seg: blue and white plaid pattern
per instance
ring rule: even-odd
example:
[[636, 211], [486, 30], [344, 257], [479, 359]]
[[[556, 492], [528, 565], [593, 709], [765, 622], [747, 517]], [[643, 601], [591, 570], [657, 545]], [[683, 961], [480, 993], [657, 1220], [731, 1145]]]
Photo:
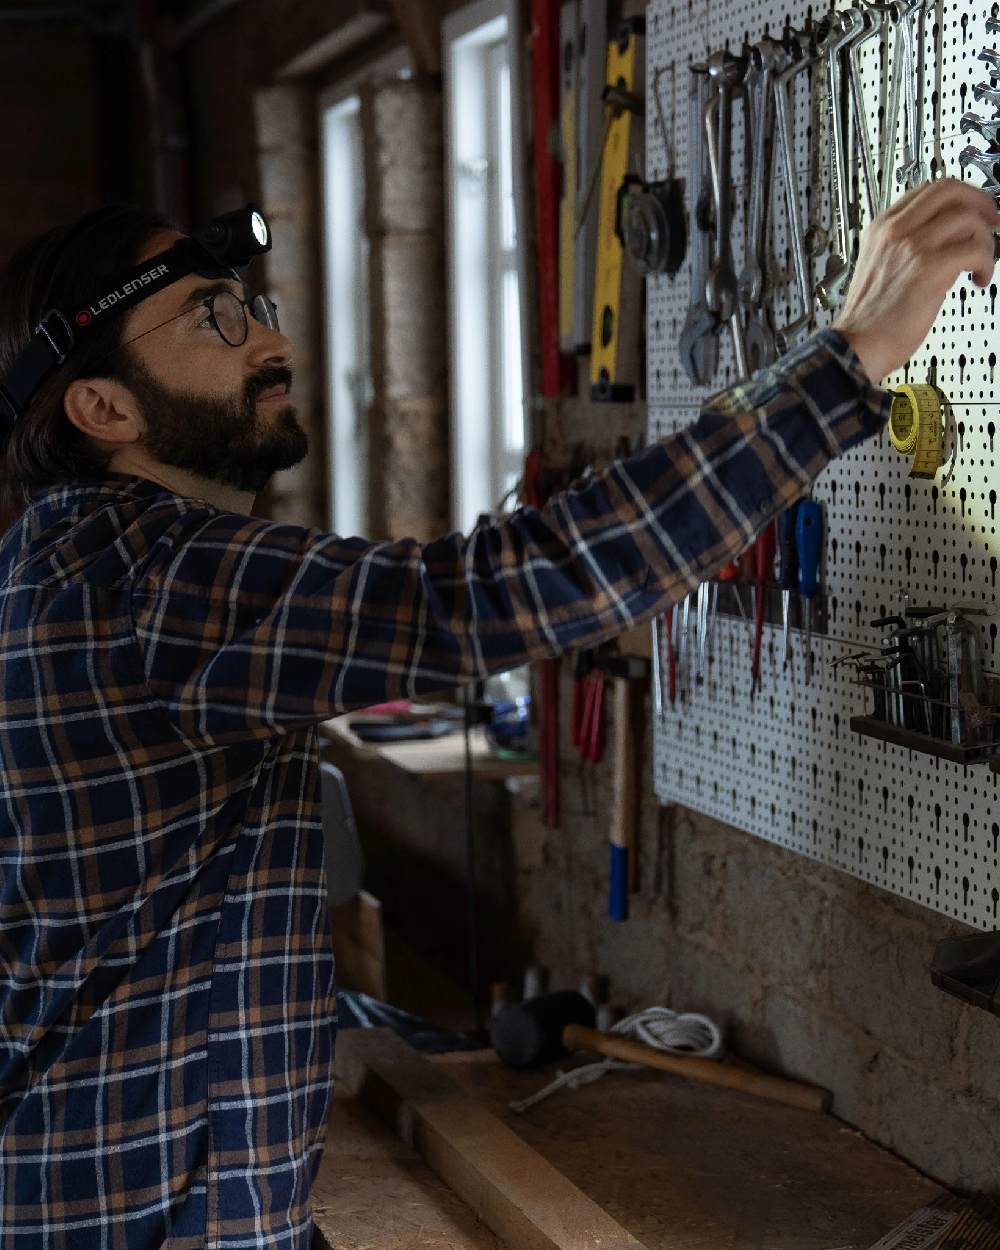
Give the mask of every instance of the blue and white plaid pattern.
[[831, 457], [883, 428], [887, 399], [867, 385], [845, 341], [825, 331], [770, 372], [713, 400], [692, 426], [532, 510], [435, 542], [369, 542], [220, 511], [140, 477], [118, 475], [42, 491], [0, 542], [0, 753], [0, 1246], [23, 1250], [221, 1250], [265, 1246], [305, 1250], [311, 1238], [310, 1187], [320, 1158], [329, 1103], [335, 1007], [319, 807], [317, 724], [345, 709], [433, 691], [575, 646], [593, 646], [676, 600], [747, 545], [761, 526], [803, 492]]

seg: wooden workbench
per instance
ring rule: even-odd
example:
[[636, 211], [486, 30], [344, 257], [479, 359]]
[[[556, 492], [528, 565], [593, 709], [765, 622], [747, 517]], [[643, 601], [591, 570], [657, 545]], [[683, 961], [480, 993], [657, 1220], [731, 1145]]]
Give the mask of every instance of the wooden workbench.
[[[332, 743], [347, 747], [355, 760], [383, 760], [408, 773], [428, 779], [454, 778], [465, 772], [464, 734], [460, 731], [431, 739], [386, 743], [365, 742], [352, 733], [347, 724], [349, 717], [341, 717], [320, 723], [320, 734]], [[510, 760], [499, 757], [491, 751], [481, 726], [471, 730], [470, 740], [473, 771], [476, 778], [501, 780], [508, 777], [538, 775], [537, 761]]]
[[[345, 1085], [367, 1099], [385, 1121], [395, 1126], [513, 1250], [579, 1250], [630, 1247], [648, 1250], [865, 1250], [909, 1215], [942, 1193], [942, 1189], [834, 1118], [653, 1072], [616, 1072], [575, 1091], [563, 1090], [519, 1115], [506, 1104], [536, 1091], [552, 1073], [514, 1073], [483, 1052], [426, 1060], [385, 1030], [344, 1033], [338, 1041], [338, 1069]], [[329, 1193], [335, 1207], [337, 1180]]]

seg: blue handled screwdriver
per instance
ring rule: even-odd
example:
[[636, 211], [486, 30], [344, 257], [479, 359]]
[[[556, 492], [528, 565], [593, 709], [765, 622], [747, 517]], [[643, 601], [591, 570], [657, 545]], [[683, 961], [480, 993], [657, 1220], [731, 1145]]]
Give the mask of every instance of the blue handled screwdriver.
[[819, 568], [823, 539], [823, 520], [821, 506], [813, 500], [805, 499], [800, 502], [796, 519], [796, 543], [799, 565], [799, 594], [806, 602], [806, 671], [807, 681], [812, 681], [813, 663], [811, 643], [812, 635], [812, 613], [813, 599], [818, 592]]
[[798, 588], [798, 558], [795, 528], [799, 505], [798, 500], [777, 517], [778, 559], [777, 584], [782, 592], [782, 666], [786, 668], [790, 658], [789, 634], [790, 602], [791, 592]]

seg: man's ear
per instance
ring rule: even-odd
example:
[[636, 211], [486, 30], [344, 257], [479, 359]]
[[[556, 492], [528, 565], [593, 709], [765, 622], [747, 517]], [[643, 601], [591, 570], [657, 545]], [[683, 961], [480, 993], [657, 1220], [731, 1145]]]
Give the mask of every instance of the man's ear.
[[142, 435], [144, 427], [135, 398], [130, 390], [122, 383], [109, 378], [84, 378], [73, 381], [64, 392], [63, 404], [66, 417], [82, 432], [97, 441], [112, 447], [136, 442]]

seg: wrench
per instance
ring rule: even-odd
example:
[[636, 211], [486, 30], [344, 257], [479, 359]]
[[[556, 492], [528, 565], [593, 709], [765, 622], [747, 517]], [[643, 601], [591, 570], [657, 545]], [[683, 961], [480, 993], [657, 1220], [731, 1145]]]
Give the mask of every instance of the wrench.
[[996, 35], [1000, 34], [1000, 19], [993, 17], [989, 17], [986, 21], [986, 29], [989, 34]]
[[971, 165], [978, 169], [990, 179], [996, 181], [998, 180], [998, 164], [1000, 164], [1000, 153], [984, 153], [970, 144], [959, 154], [959, 164], [963, 170]]
[[974, 97], [977, 102], [981, 102], [985, 101], [993, 105], [996, 109], [1000, 110], [1000, 89], [992, 86], [986, 83], [979, 83], [974, 88]]
[[746, 312], [746, 344], [748, 367], [751, 374], [778, 358], [775, 339], [764, 305], [767, 282], [767, 261], [771, 211], [774, 145], [772, 83], [776, 74], [783, 68], [786, 56], [783, 46], [773, 39], [766, 38], [750, 49], [747, 80], [750, 88], [753, 148], [751, 191], [745, 266], [739, 281], [739, 290]]
[[927, 172], [922, 156], [922, 82], [918, 88], [917, 76], [922, 70], [922, 58], [923, 38], [919, 42], [921, 53], [919, 60], [916, 53], [913, 20], [915, 14], [919, 16], [921, 35], [924, 28], [925, 7], [924, 0], [913, 0], [909, 5], [898, 7], [898, 18], [903, 39], [904, 72], [906, 89], [904, 99], [904, 162], [895, 174], [897, 183], [908, 189], [926, 180]]
[[799, 317], [775, 333], [776, 346], [782, 354], [786, 353], [791, 338], [812, 322], [814, 316], [811, 263], [812, 257], [808, 256], [803, 237], [800, 217], [798, 192], [792, 153], [792, 138], [788, 110], [788, 85], [797, 75], [817, 62], [811, 52], [795, 60], [775, 78], [773, 87], [778, 146], [782, 157], [781, 170], [785, 194], [786, 211], [796, 277], [801, 301], [802, 311]]
[[840, 295], [850, 276], [852, 248], [849, 236], [851, 215], [848, 193], [850, 173], [840, 96], [840, 54], [851, 38], [851, 28], [846, 30], [838, 15], [834, 15], [830, 33], [824, 50], [829, 94], [828, 113], [831, 123], [832, 142], [831, 149], [831, 199], [834, 204], [834, 217], [839, 251], [831, 249], [823, 277], [816, 287], [816, 294], [820, 307], [828, 311], [837, 307]]
[[979, 55], [978, 60], [985, 62], [990, 66], [989, 75], [992, 78], [1000, 78], [1000, 53], [993, 49], [983, 49]]
[[856, 9], [849, 9], [843, 16], [844, 23], [851, 28], [852, 36], [846, 47], [850, 91], [855, 131], [861, 147], [861, 163], [870, 220], [876, 216], [878, 209], [878, 192], [874, 156], [870, 140], [867, 115], [864, 104], [858, 60], [862, 44], [877, 36], [879, 31], [869, 13]]
[[710, 260], [710, 239], [714, 226], [710, 209], [712, 193], [706, 159], [704, 117], [709, 97], [708, 66], [692, 64], [689, 85], [689, 139], [692, 194], [695, 198], [693, 209], [693, 256], [691, 272], [691, 301], [685, 323], [680, 336], [679, 351], [683, 366], [692, 383], [698, 386], [707, 386], [717, 370], [719, 353], [718, 334], [722, 322], [708, 307], [705, 296]]
[[978, 134], [993, 144], [1000, 144], [1000, 118], [989, 120], [982, 119], [975, 112], [966, 112], [961, 119], [960, 127], [962, 135], [973, 132]]
[[731, 193], [732, 109], [734, 89], [745, 75], [745, 61], [724, 50], [711, 55], [708, 64], [710, 77], [717, 89], [706, 110], [705, 124], [718, 227], [716, 258], [708, 273], [705, 286], [706, 305], [720, 320], [729, 322], [732, 334], [737, 367], [740, 377], [746, 377], [746, 356], [743, 332], [738, 313], [738, 286], [733, 264], [731, 229]]
[[880, 138], [881, 164], [880, 189], [880, 211], [885, 211], [891, 202], [896, 143], [902, 90], [904, 33], [897, 23], [893, 45], [891, 77], [888, 100]]

